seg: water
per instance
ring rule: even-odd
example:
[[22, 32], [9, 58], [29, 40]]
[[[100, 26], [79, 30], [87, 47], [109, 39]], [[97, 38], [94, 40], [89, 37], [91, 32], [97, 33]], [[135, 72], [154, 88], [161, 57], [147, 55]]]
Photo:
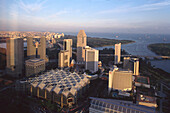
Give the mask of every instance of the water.
[[[122, 49], [123, 49], [129, 53], [130, 54], [134, 55], [149, 56], [158, 56], [147, 48], [147, 47], [149, 44], [160, 43], [170, 43], [170, 35], [165, 35], [149, 34], [124, 34], [108, 33], [90, 33], [86, 32], [87, 36], [92, 37], [106, 38], [110, 39], [125, 40], [132, 40], [136, 42], [134, 43], [123, 45], [122, 44]], [[156, 61], [151, 61], [151, 64], [155, 66], [156, 68], [160, 68], [170, 73], [170, 60], [154, 60]], [[105, 47], [98, 47], [95, 49], [102, 50], [104, 48], [114, 48], [114, 46], [107, 46]], [[69, 33], [67, 34], [73, 35], [77, 36], [77, 33]]]

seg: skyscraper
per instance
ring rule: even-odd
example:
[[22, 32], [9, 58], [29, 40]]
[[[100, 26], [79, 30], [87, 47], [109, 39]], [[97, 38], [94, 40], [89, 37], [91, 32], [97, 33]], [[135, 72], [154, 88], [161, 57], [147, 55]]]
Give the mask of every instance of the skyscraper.
[[93, 73], [98, 71], [98, 63], [99, 55], [99, 51], [88, 46], [86, 46], [85, 49], [85, 55], [86, 53], [85, 62], [85, 69], [91, 71]]
[[80, 63], [84, 63], [85, 61], [85, 51], [83, 51], [83, 48], [86, 46], [87, 42], [87, 37], [84, 30], [80, 30], [80, 31], [77, 36], [77, 62]]
[[32, 37], [28, 37], [27, 40], [27, 56], [32, 59], [32, 58], [36, 58], [45, 59], [43, 60], [47, 61], [46, 54], [46, 41], [45, 37], [41, 37], [41, 38], [38, 36], [37, 36], [33, 38]]
[[72, 57], [72, 39], [64, 39], [63, 44], [63, 48], [64, 50], [68, 50], [70, 54], [70, 60]]
[[123, 68], [125, 69], [132, 70], [133, 71], [133, 75], [139, 75], [139, 58], [136, 58], [124, 57]]
[[70, 65], [70, 54], [68, 50], [61, 50], [58, 57], [58, 67], [60, 68], [69, 67]]
[[28, 37], [27, 40], [27, 57], [32, 58], [36, 58], [36, 49], [33, 42], [33, 38], [32, 37]]
[[115, 44], [115, 51], [114, 64], [116, 64], [120, 63], [121, 57], [121, 43], [117, 44]]
[[132, 59], [133, 65], [133, 69], [134, 75], [139, 75], [139, 58], [134, 58]]
[[8, 74], [14, 77], [20, 77], [22, 74], [24, 58], [24, 49], [23, 42], [23, 38], [16, 37], [18, 38], [7, 38], [7, 42], [6, 40], [7, 46], [7, 50], [6, 54], [7, 62], [6, 70], [7, 74]]

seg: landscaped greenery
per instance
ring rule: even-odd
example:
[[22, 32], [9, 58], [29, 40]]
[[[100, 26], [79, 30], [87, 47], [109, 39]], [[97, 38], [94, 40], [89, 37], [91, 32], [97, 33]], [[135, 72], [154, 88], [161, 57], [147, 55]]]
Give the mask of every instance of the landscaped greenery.
[[152, 44], [148, 45], [148, 48], [152, 51], [158, 55], [166, 56], [170, 56], [170, 43], [155, 43], [157, 44]]
[[[130, 43], [134, 43], [136, 41], [126, 40], [117, 40], [113, 39], [101, 38], [87, 37], [87, 45], [91, 47], [99, 47], [110, 46], [114, 46], [114, 44], [119, 43], [126, 44]], [[76, 47], [77, 41], [77, 37], [75, 36], [69, 35], [65, 35], [65, 37], [58, 40], [61, 41], [64, 39], [72, 39], [73, 41], [73, 47]]]

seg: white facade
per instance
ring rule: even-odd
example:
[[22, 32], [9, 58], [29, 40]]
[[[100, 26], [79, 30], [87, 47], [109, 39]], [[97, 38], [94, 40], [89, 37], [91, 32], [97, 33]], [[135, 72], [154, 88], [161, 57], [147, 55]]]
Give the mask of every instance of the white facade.
[[88, 46], [86, 46], [85, 51], [85, 56], [86, 54], [85, 61], [85, 69], [91, 71], [93, 73], [98, 71], [98, 66], [99, 52], [98, 50], [91, 48]]
[[70, 60], [72, 57], [72, 39], [64, 39], [63, 44], [63, 48], [64, 50], [68, 50], [70, 54]]
[[126, 91], [130, 91], [132, 88], [132, 78], [133, 72], [131, 71], [125, 70], [121, 70], [117, 68], [115, 68], [111, 71], [109, 71], [109, 83], [108, 87], [109, 91], [108, 89], [109, 93], [108, 91], [109, 94], [112, 89], [115, 90]]
[[83, 51], [83, 48], [86, 47], [87, 43], [87, 37], [84, 30], [80, 30], [80, 31], [77, 36], [77, 62], [78, 64], [82, 63], [82, 65], [85, 61], [85, 51]]
[[58, 59], [58, 67], [62, 68], [67, 67], [71, 66], [70, 65], [70, 54], [68, 50], [61, 50], [58, 56], [59, 56]]
[[121, 58], [121, 43], [117, 44], [115, 44], [115, 52], [114, 63], [117, 64], [120, 62]]

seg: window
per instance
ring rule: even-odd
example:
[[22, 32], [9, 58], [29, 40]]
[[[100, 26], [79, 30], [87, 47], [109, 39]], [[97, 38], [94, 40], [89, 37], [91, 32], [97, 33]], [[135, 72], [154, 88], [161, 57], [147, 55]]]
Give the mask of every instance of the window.
[[114, 105], [111, 105], [111, 109], [114, 109]]
[[122, 111], [122, 107], [120, 105], [118, 111]]
[[116, 104], [114, 109], [117, 110], [118, 110], [118, 106]]
[[99, 101], [98, 102], [97, 100], [96, 105], [99, 105]]
[[100, 102], [99, 106], [102, 106], [103, 102]]

